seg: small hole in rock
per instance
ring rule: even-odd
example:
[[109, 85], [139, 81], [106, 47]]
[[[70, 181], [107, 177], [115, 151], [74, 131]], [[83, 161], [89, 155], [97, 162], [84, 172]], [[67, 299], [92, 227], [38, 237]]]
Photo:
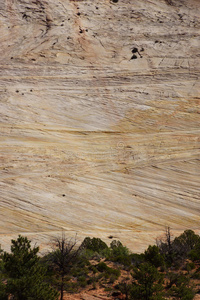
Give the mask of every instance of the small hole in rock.
[[138, 48], [134, 47], [132, 50], [132, 53], [137, 53], [138, 52]]
[[65, 194], [61, 195], [64, 197], [65, 197]]
[[80, 16], [80, 12], [78, 12], [77, 15]]
[[19, 93], [19, 90], [16, 90], [16, 93]]
[[134, 55], [131, 57], [131, 61], [133, 59], [137, 59], [137, 57], [138, 56]]

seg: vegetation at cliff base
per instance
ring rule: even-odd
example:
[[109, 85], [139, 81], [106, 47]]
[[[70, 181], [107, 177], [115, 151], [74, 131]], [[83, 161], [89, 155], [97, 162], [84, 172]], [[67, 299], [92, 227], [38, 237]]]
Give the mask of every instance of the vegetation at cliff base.
[[84, 290], [94, 290], [98, 288], [104, 289], [109, 299], [140, 300], [154, 300], [171, 299], [192, 300], [195, 294], [199, 292], [198, 286], [200, 285], [200, 237], [191, 230], [186, 230], [179, 236], [173, 239], [171, 231], [169, 227], [167, 227], [162, 238], [157, 239], [156, 245], [151, 245], [141, 254], [133, 253], [119, 241], [113, 240], [109, 246], [99, 238], [95, 238], [86, 237], [82, 243], [78, 245], [76, 238], [66, 238], [64, 234], [60, 237], [54, 238], [52, 250], [44, 256], [39, 256], [39, 247], [31, 246], [31, 241], [26, 237], [19, 235], [16, 240], [11, 240], [11, 250], [9, 253], [5, 251], [1, 250], [0, 270], [0, 300], [14, 299], [19, 300], [49, 300], [64, 299], [64, 293], [78, 293]]

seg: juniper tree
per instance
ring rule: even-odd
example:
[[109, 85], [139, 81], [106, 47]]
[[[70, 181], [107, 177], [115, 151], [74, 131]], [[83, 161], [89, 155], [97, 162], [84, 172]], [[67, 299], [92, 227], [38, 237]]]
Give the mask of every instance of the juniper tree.
[[36, 300], [53, 300], [57, 299], [57, 292], [52, 289], [49, 284], [45, 282], [46, 270], [40, 263], [40, 259], [38, 255], [39, 247], [31, 247], [31, 241], [24, 237], [19, 235], [17, 240], [11, 240], [11, 253], [3, 252], [2, 259], [4, 266], [5, 273], [7, 277], [7, 281], [6, 288], [8, 293], [12, 295], [12, 299], [21, 300]]

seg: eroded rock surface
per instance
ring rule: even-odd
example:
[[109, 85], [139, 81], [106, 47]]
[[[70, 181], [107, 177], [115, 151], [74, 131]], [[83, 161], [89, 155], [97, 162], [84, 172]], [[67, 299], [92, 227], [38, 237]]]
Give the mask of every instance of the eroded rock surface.
[[11, 237], [16, 237], [19, 233], [25, 234], [45, 247], [50, 237], [59, 234], [63, 229], [70, 236], [77, 233], [80, 240], [86, 236], [98, 236], [108, 242], [110, 237], [120, 240], [135, 251], [141, 251], [159, 235], [167, 224], [177, 234], [188, 228], [199, 231], [200, 221], [200, 159], [199, 155], [200, 135], [200, 95], [199, 91], [200, 59], [200, 4], [198, 0], [151, 0], [122, 0], [116, 1], [76, 0], [0, 0], [0, 102], [1, 106], [0, 169], [0, 235], [2, 247], [7, 250]]

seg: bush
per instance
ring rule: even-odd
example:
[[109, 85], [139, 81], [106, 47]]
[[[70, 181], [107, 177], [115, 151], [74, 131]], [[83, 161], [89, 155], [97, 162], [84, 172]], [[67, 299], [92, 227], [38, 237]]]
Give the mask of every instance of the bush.
[[102, 263], [99, 263], [96, 267], [98, 271], [102, 273], [103, 272], [107, 273], [107, 274], [111, 275], [111, 274], [116, 276], [119, 277], [120, 275], [120, 270], [118, 269], [111, 268], [107, 266], [104, 262], [100, 262]]
[[159, 249], [158, 247], [154, 245], [155, 246], [149, 246], [147, 250], [145, 251], [144, 256], [145, 261], [149, 262], [150, 263], [156, 267], [157, 268], [163, 266], [164, 266], [164, 259], [163, 255], [160, 254]]
[[194, 279], [196, 279], [200, 280], [200, 268], [198, 268], [192, 275], [191, 277]]
[[200, 239], [199, 235], [195, 234], [194, 231], [190, 230], [185, 230], [180, 236], [175, 238], [173, 242], [172, 246], [176, 255], [179, 255], [183, 259], [188, 256], [189, 252], [196, 248], [200, 243]]
[[171, 296], [178, 298], [176, 299], [186, 300], [190, 300], [194, 299], [195, 294], [192, 288], [188, 287], [184, 285], [180, 285], [182, 286], [176, 286], [171, 289]]
[[148, 263], [142, 263], [138, 268], [134, 268], [134, 272], [132, 275], [134, 280], [131, 286], [130, 291], [131, 299], [137, 300], [142, 300], [163, 299], [161, 293], [163, 289], [162, 282], [163, 284], [163, 277], [154, 266]]
[[176, 298], [183, 300], [191, 300], [193, 299], [195, 294], [193, 289], [190, 287], [189, 286], [189, 278], [188, 278], [184, 275], [182, 274], [177, 276], [173, 286], [171, 288], [169, 292], [169, 295]]
[[11, 294], [14, 299], [19, 300], [33, 299], [48, 300], [55, 300], [58, 296], [57, 292], [52, 289], [46, 282], [46, 276], [47, 270], [39, 262], [38, 251], [39, 253], [39, 247], [31, 247], [31, 241], [26, 238], [19, 235], [18, 240], [12, 240], [11, 253], [4, 252], [2, 256], [3, 264], [4, 262], [5, 273], [8, 277], [6, 287], [8, 293]]
[[97, 268], [95, 266], [91, 265], [89, 268], [89, 270], [93, 272], [93, 274], [96, 274], [97, 272]]
[[71, 281], [67, 282], [66, 282], [64, 286], [65, 291], [67, 291], [69, 293], [74, 293], [78, 292], [79, 287], [78, 284], [79, 283], [73, 282], [69, 282]]
[[78, 282], [79, 286], [81, 286], [83, 288], [87, 286], [87, 281], [85, 276], [81, 276], [79, 277], [78, 278]]
[[2, 282], [0, 280], [0, 299], [3, 300], [7, 300], [8, 298], [8, 296], [6, 290], [6, 285]]
[[102, 274], [102, 278], [103, 276], [107, 281], [109, 278], [109, 283], [114, 283], [115, 280], [118, 279], [121, 273], [119, 269], [116, 269], [108, 267], [104, 262], [100, 262], [102, 263], [99, 263], [96, 267], [98, 271]]
[[131, 260], [130, 253], [127, 247], [123, 246], [121, 242], [119, 241], [113, 240], [110, 245], [110, 249], [111, 249], [109, 258], [108, 259], [114, 262], [120, 263], [121, 264], [125, 266], [130, 266], [131, 264]]
[[191, 260], [194, 261], [199, 261], [200, 259], [200, 242], [198, 242], [195, 246], [189, 253], [188, 255]]
[[188, 273], [192, 270], [195, 269], [195, 265], [194, 262], [188, 262], [187, 264], [186, 262], [185, 269]]
[[112, 284], [117, 280], [119, 276], [117, 276], [113, 274], [110, 276], [109, 283]]
[[108, 270], [109, 268], [104, 262], [100, 262], [96, 267], [99, 272], [103, 272]]
[[99, 238], [93, 238], [91, 239], [90, 237], [86, 237], [82, 243], [81, 247], [84, 249], [86, 249], [90, 250], [94, 252], [100, 253], [103, 250], [108, 248], [108, 247], [105, 242], [104, 242]]
[[133, 253], [135, 254], [130, 254], [130, 256], [131, 264], [135, 266], [136, 267], [138, 267], [141, 263], [145, 262], [145, 259], [144, 254], [137, 254]]

